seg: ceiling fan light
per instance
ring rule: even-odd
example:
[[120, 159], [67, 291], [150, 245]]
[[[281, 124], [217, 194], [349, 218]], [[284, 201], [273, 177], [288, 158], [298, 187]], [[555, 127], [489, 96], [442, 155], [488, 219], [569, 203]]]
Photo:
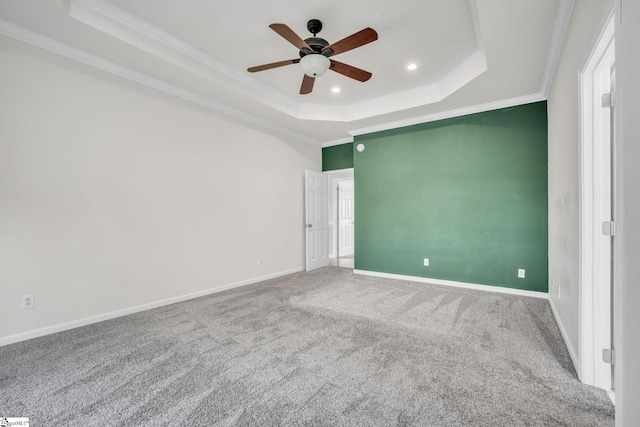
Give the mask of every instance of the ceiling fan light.
[[306, 75], [310, 77], [318, 77], [323, 75], [327, 70], [331, 64], [330, 60], [322, 54], [308, 54], [300, 59], [300, 65]]

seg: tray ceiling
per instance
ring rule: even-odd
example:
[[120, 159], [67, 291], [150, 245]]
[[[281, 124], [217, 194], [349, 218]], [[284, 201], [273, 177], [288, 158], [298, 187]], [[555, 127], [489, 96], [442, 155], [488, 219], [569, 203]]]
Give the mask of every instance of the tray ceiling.
[[[4, 0], [0, 5], [0, 33], [26, 42], [198, 104], [218, 114], [234, 116], [258, 128], [314, 143], [342, 142], [357, 133], [545, 99], [573, 5], [573, 0], [455, 0], [445, 1], [384, 0], [324, 1], [294, 0], [215, 2], [200, 0], [169, 1], [165, 0]], [[369, 26], [377, 31], [379, 40], [335, 57], [339, 61], [370, 71], [374, 76], [365, 84], [330, 71], [316, 80], [312, 94], [299, 95], [303, 72], [297, 64], [249, 74], [246, 67], [298, 57], [297, 49], [269, 28], [269, 23], [285, 23], [302, 38], [310, 37], [305, 24], [311, 18], [321, 19], [324, 28], [318, 35], [331, 43]], [[413, 61], [419, 68], [410, 72], [404, 66]]]

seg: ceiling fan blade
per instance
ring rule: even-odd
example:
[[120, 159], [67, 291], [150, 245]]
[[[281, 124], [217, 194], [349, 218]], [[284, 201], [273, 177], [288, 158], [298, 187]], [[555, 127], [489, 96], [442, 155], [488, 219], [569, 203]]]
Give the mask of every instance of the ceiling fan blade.
[[[366, 28], [330, 45], [323, 48], [321, 52], [327, 56], [334, 55], [348, 51], [374, 41], [378, 39], [378, 35], [376, 31], [370, 28]], [[328, 52], [330, 50], [333, 52]]]
[[368, 80], [372, 77], [372, 73], [366, 71], [331, 59], [331, 64], [330, 69], [336, 72], [351, 78], [359, 81], [364, 82]]
[[297, 63], [301, 60], [297, 59], [292, 59], [290, 60], [281, 61], [252, 67], [251, 67], [246, 70], [249, 72], [256, 72], [288, 65]]
[[306, 48], [311, 52], [314, 50], [301, 38], [292, 30], [285, 24], [275, 23], [268, 26], [281, 36], [299, 49]]
[[300, 91], [300, 94], [308, 94], [312, 92], [313, 86], [314, 86], [315, 78], [307, 76], [305, 73], [304, 75]]

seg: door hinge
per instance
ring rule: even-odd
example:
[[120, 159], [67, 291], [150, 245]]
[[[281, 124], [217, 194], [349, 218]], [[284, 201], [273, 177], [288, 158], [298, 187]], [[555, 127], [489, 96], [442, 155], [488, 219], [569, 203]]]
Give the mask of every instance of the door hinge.
[[611, 349], [603, 349], [602, 352], [602, 356], [603, 362], [613, 365], [615, 365], [615, 350]]
[[615, 222], [613, 221], [605, 221], [603, 222], [602, 223], [602, 234], [606, 236], [614, 236], [616, 235], [616, 231]]
[[612, 92], [608, 93], [606, 93], [602, 95], [601, 102], [603, 108], [610, 108], [614, 106], [614, 97]]

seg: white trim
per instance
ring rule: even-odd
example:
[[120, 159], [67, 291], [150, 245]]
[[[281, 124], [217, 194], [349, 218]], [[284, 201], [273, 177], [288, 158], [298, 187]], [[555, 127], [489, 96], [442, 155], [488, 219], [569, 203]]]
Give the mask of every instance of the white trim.
[[479, 284], [438, 279], [420, 277], [416, 276], [403, 275], [388, 273], [354, 269], [354, 274], [358, 274], [384, 278], [413, 281], [423, 283], [469, 289], [492, 292], [538, 298], [548, 299], [548, 293], [536, 291], [523, 290], [519, 289]]
[[550, 90], [558, 65], [566, 36], [570, 22], [575, 0], [561, 0], [558, 9], [551, 38], [545, 69], [541, 86], [540, 93], [546, 98], [548, 97]]
[[304, 271], [304, 266], [292, 269], [241, 281], [213, 288], [169, 298], [145, 304], [85, 318], [46, 327], [4, 337], [0, 337], [0, 346], [6, 345], [51, 334], [116, 318], [152, 309], [188, 300], [244, 286], [271, 279], [303, 271]]
[[591, 224], [593, 224], [593, 208], [586, 209], [587, 205], [593, 207], [592, 182], [589, 186], [584, 178], [585, 170], [588, 164], [592, 165], [593, 155], [593, 148], [591, 143], [585, 143], [593, 140], [592, 124], [593, 120], [592, 109], [585, 106], [583, 100], [593, 98], [592, 75], [582, 73], [580, 80], [580, 86], [579, 90], [581, 95], [580, 108], [580, 117], [579, 174], [579, 296], [579, 312], [578, 316], [580, 363], [576, 365], [577, 374], [581, 381], [587, 384], [593, 385], [593, 336], [591, 332], [587, 333], [585, 331], [593, 331], [593, 312], [592, 308], [593, 294], [593, 283], [592, 260], [594, 240]]
[[[245, 70], [239, 70], [224, 62], [198, 49], [158, 27], [147, 22], [117, 6], [108, 0], [70, 0], [69, 7], [69, 16], [85, 24], [149, 53], [154, 56], [161, 58], [195, 74], [222, 85], [229, 86], [228, 81], [223, 76], [229, 77], [243, 85], [232, 89], [250, 96], [254, 99], [259, 99], [263, 94], [267, 96], [262, 102], [267, 101], [278, 104], [277, 108], [290, 114], [299, 108], [299, 103], [284, 94], [253, 78]], [[252, 88], [252, 93], [245, 92], [247, 88]]]
[[537, 93], [520, 97], [514, 98], [452, 110], [391, 122], [384, 123], [377, 125], [351, 130], [348, 132], [353, 136], [362, 135], [387, 130], [446, 119], [494, 110], [532, 103], [547, 100], [542, 94]]
[[573, 346], [571, 341], [567, 333], [561, 318], [558, 314], [552, 298], [549, 298], [549, 303], [556, 322], [558, 326], [561, 333], [563, 339], [567, 348], [575, 369], [577, 372], [580, 365], [580, 360], [577, 356], [578, 354]]
[[334, 140], [328, 141], [322, 143], [322, 148], [346, 144], [348, 143], [352, 143], [354, 140], [353, 136], [349, 136], [349, 137], [342, 138]]
[[585, 55], [580, 68], [580, 73], [586, 72], [589, 64], [592, 60], [592, 58], [602, 56], [607, 47], [600, 44], [601, 40], [606, 40], [613, 39], [615, 35], [615, 10], [611, 8], [610, 12], [600, 24], [601, 31], [592, 38], [592, 43], [588, 46], [593, 46], [592, 50], [588, 52]]

